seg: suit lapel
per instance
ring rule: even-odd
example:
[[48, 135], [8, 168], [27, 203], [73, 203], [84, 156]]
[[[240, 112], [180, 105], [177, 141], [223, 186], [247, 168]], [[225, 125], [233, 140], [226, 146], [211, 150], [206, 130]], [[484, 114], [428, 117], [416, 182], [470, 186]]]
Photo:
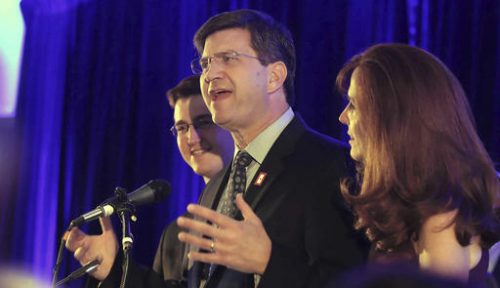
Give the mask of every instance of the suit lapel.
[[226, 185], [230, 172], [231, 162], [226, 167], [213, 178], [207, 184], [200, 198], [199, 203], [200, 205], [214, 209], [216, 209], [217, 204], [220, 197]]
[[[286, 167], [287, 157], [295, 151], [295, 146], [299, 138], [305, 130], [305, 125], [300, 116], [296, 115], [289, 125], [285, 128], [271, 148], [259, 169], [253, 179], [244, 197], [247, 202], [258, 215], [258, 206], [264, 196], [268, 193], [273, 183], [280, 175]], [[211, 180], [207, 186], [200, 200], [201, 205], [215, 209], [220, 197], [229, 177], [231, 165], [228, 165], [220, 176]], [[219, 283], [222, 274], [227, 268], [219, 265], [208, 279], [204, 287], [209, 288], [216, 287]], [[264, 181], [259, 186], [255, 182], [262, 173], [266, 174]], [[237, 213], [236, 219], [242, 219], [241, 213]], [[273, 191], [273, 193], [285, 193], [288, 191]]]
[[[285, 128], [271, 148], [259, 169], [253, 179], [245, 195], [245, 199], [256, 213], [259, 204], [263, 198], [268, 192], [273, 183], [280, 175], [286, 167], [287, 157], [295, 151], [295, 146], [299, 138], [305, 130], [305, 127], [303, 121], [297, 114], [286, 128]], [[262, 177], [262, 175], [266, 175], [264, 180], [259, 186], [256, 182], [259, 177]], [[273, 193], [284, 193], [287, 191], [273, 191]]]

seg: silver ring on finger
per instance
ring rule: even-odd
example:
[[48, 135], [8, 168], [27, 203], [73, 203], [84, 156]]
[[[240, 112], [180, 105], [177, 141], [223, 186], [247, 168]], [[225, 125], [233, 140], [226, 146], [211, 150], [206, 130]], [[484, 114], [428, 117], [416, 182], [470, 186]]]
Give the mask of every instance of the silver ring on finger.
[[215, 242], [212, 238], [210, 245], [210, 249], [212, 253], [215, 253]]

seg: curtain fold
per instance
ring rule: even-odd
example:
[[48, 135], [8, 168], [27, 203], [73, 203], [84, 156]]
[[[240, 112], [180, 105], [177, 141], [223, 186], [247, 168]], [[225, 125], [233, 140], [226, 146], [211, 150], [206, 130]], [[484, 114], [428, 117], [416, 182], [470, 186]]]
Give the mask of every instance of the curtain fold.
[[[59, 11], [49, 14], [44, 17], [36, 17], [39, 11], [28, 7], [23, 7], [26, 23], [26, 39], [30, 39], [33, 46], [24, 48], [23, 63], [20, 83], [30, 82], [29, 87], [20, 84], [17, 118], [21, 128], [21, 147], [20, 170], [16, 202], [11, 204], [14, 209], [11, 235], [14, 240], [10, 250], [14, 259], [20, 259], [33, 264], [33, 273], [37, 276], [45, 276], [47, 271], [45, 267], [53, 266], [54, 244], [58, 234], [57, 226], [59, 201], [57, 197], [62, 167], [60, 167], [62, 142], [61, 136], [64, 120], [63, 106], [65, 95], [64, 90], [66, 78], [66, 58], [58, 55], [64, 55], [67, 49], [68, 15]], [[37, 26], [37, 31], [28, 28]], [[46, 37], [37, 37], [42, 34]]]

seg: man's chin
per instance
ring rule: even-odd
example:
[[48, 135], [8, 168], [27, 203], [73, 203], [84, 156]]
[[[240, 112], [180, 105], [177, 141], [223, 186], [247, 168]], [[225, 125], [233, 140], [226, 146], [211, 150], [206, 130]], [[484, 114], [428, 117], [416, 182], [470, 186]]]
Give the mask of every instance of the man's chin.
[[223, 165], [221, 164], [219, 165], [217, 159], [207, 159], [207, 161], [203, 163], [199, 163], [194, 167], [192, 167], [195, 173], [202, 176], [208, 177], [209, 175], [213, 175], [217, 174], [221, 169], [222, 171]]
[[215, 113], [213, 117], [214, 123], [219, 126], [225, 128], [230, 122], [228, 115], [224, 115], [222, 114], [227, 114], [227, 112], [219, 111], [215, 111], [212, 113]]

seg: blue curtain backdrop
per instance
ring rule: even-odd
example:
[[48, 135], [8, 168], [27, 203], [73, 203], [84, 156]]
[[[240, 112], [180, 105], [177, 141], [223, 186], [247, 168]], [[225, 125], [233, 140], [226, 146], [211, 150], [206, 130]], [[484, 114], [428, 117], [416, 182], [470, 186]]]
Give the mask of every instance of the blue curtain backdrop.
[[[22, 0], [21, 6], [26, 25], [26, 33], [16, 119], [0, 120], [1, 154], [0, 255], [2, 262], [22, 265], [41, 277], [49, 280], [59, 238], [72, 218], [93, 208], [104, 199], [112, 195], [116, 185], [132, 190], [151, 179], [162, 178], [171, 181], [173, 190], [167, 202], [138, 210], [138, 222], [132, 226], [136, 238], [133, 257], [146, 265], [151, 265], [159, 236], [164, 226], [184, 211], [186, 204], [196, 200], [203, 186], [201, 179], [193, 174], [180, 157], [175, 142], [168, 130], [172, 122], [172, 113], [163, 94], [189, 73], [189, 62], [195, 55], [191, 40], [196, 29], [209, 17], [219, 12], [241, 8], [261, 9], [289, 26], [296, 41], [298, 65], [296, 86], [297, 98], [295, 109], [317, 130], [345, 140], [344, 129], [337, 119], [344, 104], [342, 98], [333, 92], [333, 81], [338, 70], [347, 59], [372, 44], [380, 42], [402, 42], [420, 46], [439, 56], [459, 78], [468, 94], [477, 122], [478, 131], [494, 161], [500, 162], [500, 21], [500, 3], [495, 0], [352, 0], [284, 1], [116, 0]], [[66, 250], [61, 275], [65, 275], [78, 266]], [[95, 223], [84, 228], [91, 232], [99, 231]]]

